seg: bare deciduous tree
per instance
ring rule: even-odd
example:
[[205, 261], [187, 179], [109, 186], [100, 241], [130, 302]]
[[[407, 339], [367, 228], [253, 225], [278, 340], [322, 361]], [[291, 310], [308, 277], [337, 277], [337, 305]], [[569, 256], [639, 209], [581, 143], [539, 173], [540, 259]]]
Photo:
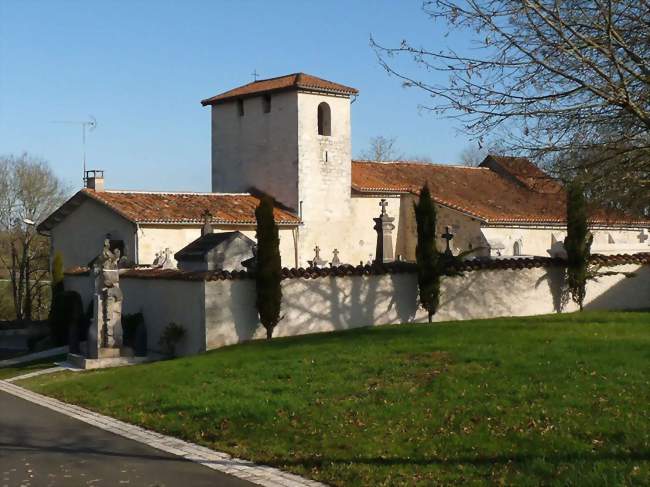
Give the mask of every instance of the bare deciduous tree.
[[498, 142], [487, 145], [487, 146], [476, 143], [467, 145], [464, 149], [462, 149], [459, 156], [462, 164], [471, 167], [478, 167], [488, 155], [506, 155], [502, 143]]
[[402, 159], [403, 156], [397, 147], [397, 137], [376, 136], [370, 139], [369, 147], [360, 153], [358, 157], [361, 159], [378, 162], [393, 161]]
[[[508, 148], [535, 157], [541, 164], [559, 164], [565, 172], [589, 173], [592, 178], [608, 178], [634, 185], [647, 196], [650, 188], [650, 7], [648, 0], [575, 0], [564, 2], [553, 0], [428, 0], [423, 3], [424, 12], [437, 22], [443, 22], [452, 30], [458, 29], [474, 33], [472, 49], [424, 49], [404, 40], [399, 47], [385, 47], [371, 39], [383, 67], [403, 80], [405, 85], [419, 88], [430, 94], [434, 102], [427, 108], [461, 120], [463, 129], [471, 136], [479, 140], [496, 133], [508, 143]], [[395, 57], [410, 56], [425, 74], [408, 73], [394, 67], [398, 64]], [[448, 80], [438, 83], [427, 74], [433, 71], [448, 74]], [[591, 155], [587, 160], [570, 156], [586, 152]]]
[[431, 163], [431, 158], [425, 155], [419, 155], [405, 156], [397, 146], [397, 137], [376, 136], [370, 139], [370, 143], [368, 148], [358, 154], [357, 158], [370, 161], [379, 162], [399, 161], [420, 162]]
[[10, 280], [16, 320], [31, 319], [33, 311], [47, 306], [43, 303], [34, 302], [34, 298], [40, 301], [43, 289], [47, 287], [46, 281], [49, 271], [49, 247], [47, 239], [37, 234], [35, 226], [50, 214], [64, 200], [65, 190], [46, 162], [23, 153], [20, 157], [10, 156], [0, 157], [0, 262]]

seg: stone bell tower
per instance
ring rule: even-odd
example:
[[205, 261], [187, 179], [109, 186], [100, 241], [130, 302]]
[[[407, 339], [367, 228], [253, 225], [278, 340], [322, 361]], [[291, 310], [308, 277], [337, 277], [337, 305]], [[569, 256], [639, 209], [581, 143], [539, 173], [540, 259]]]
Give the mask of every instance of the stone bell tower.
[[303, 219], [295, 241], [299, 264], [306, 265], [308, 260], [313, 257], [313, 249], [317, 244], [328, 256], [341, 240], [342, 223], [350, 212], [351, 184], [351, 145], [350, 112], [351, 97], [356, 96], [356, 89], [302, 73], [256, 81], [202, 101], [203, 106], [212, 106], [212, 192], [235, 193], [257, 190], [270, 194], [280, 203], [291, 209]]

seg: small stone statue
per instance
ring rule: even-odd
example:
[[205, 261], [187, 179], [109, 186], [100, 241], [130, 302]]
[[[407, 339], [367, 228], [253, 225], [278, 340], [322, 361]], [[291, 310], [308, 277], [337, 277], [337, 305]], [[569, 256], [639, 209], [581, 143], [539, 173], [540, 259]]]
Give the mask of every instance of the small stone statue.
[[173, 253], [170, 248], [165, 248], [164, 253], [163, 251], [162, 266], [161, 264], [162, 269], [175, 269], [176, 267], [173, 256]]
[[210, 212], [206, 209], [205, 210], [202, 214], [203, 224], [201, 231], [201, 236], [205, 236], [204, 235], [213, 233], [213, 229], [211, 223], [212, 220], [212, 216]]
[[173, 252], [168, 248], [163, 249], [165, 250], [155, 253], [156, 256], [153, 262], [152, 267], [156, 268], [165, 269], [176, 269], [176, 265], [173, 256]]

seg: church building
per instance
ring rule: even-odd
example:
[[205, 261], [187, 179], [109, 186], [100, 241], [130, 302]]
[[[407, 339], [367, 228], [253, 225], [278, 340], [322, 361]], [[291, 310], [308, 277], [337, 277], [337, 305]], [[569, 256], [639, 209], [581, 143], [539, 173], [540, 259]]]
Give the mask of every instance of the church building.
[[[321, 259], [329, 263], [337, 256], [341, 263], [358, 265], [375, 259], [377, 239], [374, 220], [384, 208], [393, 219], [392, 255], [403, 260], [414, 260], [416, 236], [413, 206], [423, 185], [427, 182], [437, 205], [440, 237], [448, 226], [454, 236], [451, 246], [455, 253], [471, 249], [479, 256], [556, 255], [563, 253], [562, 242], [566, 234], [565, 189], [525, 158], [488, 156], [478, 168], [424, 163], [354, 161], [351, 152], [351, 102], [359, 95], [356, 89], [303, 73], [256, 81], [203, 100], [202, 105], [210, 108], [212, 128], [212, 193], [126, 191], [105, 189], [104, 171], [88, 171], [85, 186], [38, 226], [39, 232], [51, 236], [52, 253], [61, 252], [66, 267], [85, 266], [96, 256], [106, 236], [133, 264], [150, 266], [160, 254], [176, 253], [198, 238], [207, 220], [214, 232], [239, 231], [248, 238], [255, 239], [255, 209], [262, 194], [272, 195], [277, 203], [274, 215], [279, 228], [282, 263], [285, 267], [306, 267], [318, 251]], [[592, 212], [589, 225], [594, 236], [592, 252], [604, 254], [650, 252], [650, 221], [633, 218], [621, 212], [603, 211]]]

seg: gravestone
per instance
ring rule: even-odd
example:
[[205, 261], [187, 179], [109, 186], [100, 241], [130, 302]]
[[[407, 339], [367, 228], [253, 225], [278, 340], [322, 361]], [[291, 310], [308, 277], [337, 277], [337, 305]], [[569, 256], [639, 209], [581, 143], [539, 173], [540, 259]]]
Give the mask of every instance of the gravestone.
[[453, 253], [450, 247], [450, 243], [453, 238], [454, 238], [454, 234], [452, 234], [449, 226], [445, 226], [445, 233], [441, 235], [441, 239], [442, 238], [446, 240], [446, 247], [445, 252], [444, 250], [445, 255], [451, 256], [454, 254]]
[[333, 257], [331, 262], [331, 266], [333, 266], [333, 267], [341, 265], [341, 261], [339, 257], [338, 258], [339, 253], [338, 249], [335, 248], [333, 251]]
[[314, 258], [308, 262], [312, 268], [316, 268], [324, 266], [324, 265], [328, 263], [320, 257], [320, 248], [317, 244], [315, 248], [314, 247], [315, 254]]
[[375, 262], [383, 263], [394, 262], [394, 257], [392, 241], [392, 231], [396, 226], [392, 223], [395, 218], [389, 216], [386, 210], [388, 203], [385, 199], [381, 199], [379, 205], [381, 208], [381, 213], [378, 218], [374, 218], [375, 224], [374, 228], [377, 233], [377, 243], [375, 257]]

